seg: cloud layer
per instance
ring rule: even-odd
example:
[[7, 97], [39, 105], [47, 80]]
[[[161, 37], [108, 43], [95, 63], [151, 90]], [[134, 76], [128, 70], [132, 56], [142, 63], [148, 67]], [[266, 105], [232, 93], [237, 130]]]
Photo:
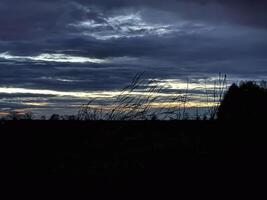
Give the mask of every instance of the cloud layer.
[[221, 72], [237, 76], [258, 77], [267, 74], [267, 60], [266, 56], [267, 48], [267, 2], [259, 0], [150, 0], [69, 0], [1, 0], [0, 8], [0, 88], [8, 87], [40, 90], [47, 90], [68, 92], [87, 91], [115, 90], [127, 84], [136, 73], [145, 71], [148, 76], [156, 78], [173, 78], [186, 79], [186, 77], [207, 77]]

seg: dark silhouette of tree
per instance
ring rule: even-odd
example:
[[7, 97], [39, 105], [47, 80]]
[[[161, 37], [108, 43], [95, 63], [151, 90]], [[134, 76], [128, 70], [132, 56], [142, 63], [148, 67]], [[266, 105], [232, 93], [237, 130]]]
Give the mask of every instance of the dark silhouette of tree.
[[219, 120], [249, 120], [253, 119], [257, 120], [264, 119], [267, 114], [267, 89], [262, 83], [258, 84], [255, 82], [249, 81], [247, 82], [243, 82], [239, 85], [233, 84], [229, 89], [225, 95], [223, 101], [222, 101], [217, 114]]
[[49, 120], [53, 121], [57, 121], [60, 120], [61, 116], [60, 118], [60, 115], [56, 114], [53, 114], [50, 118]]

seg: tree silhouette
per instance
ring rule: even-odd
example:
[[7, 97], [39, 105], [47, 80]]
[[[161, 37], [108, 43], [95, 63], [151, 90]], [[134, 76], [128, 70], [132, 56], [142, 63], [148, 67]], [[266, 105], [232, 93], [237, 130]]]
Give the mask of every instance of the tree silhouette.
[[223, 100], [218, 110], [218, 114], [217, 115], [219, 120], [240, 120], [238, 119], [246, 120], [253, 119], [257, 120], [264, 119], [267, 113], [267, 91], [266, 87], [262, 84], [258, 84], [255, 82], [250, 81], [246, 82], [243, 82], [239, 85], [233, 84], [225, 95]]

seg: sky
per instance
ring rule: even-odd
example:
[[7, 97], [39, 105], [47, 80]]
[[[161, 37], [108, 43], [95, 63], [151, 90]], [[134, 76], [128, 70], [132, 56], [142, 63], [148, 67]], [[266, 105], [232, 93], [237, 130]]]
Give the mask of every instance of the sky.
[[108, 99], [117, 94], [119, 89], [127, 85], [136, 74], [144, 72], [147, 78], [160, 79], [164, 82], [168, 82], [171, 89], [175, 85], [176, 89], [183, 87], [188, 79], [195, 83], [200, 83], [204, 80], [213, 80], [218, 73], [227, 74], [230, 80], [236, 81], [244, 79], [265, 79], [267, 75], [267, 1], [259, 0], [134, 0], [0, 0], [0, 115], [13, 110], [23, 111], [28, 110], [38, 113], [74, 113], [81, 104], [93, 98]]

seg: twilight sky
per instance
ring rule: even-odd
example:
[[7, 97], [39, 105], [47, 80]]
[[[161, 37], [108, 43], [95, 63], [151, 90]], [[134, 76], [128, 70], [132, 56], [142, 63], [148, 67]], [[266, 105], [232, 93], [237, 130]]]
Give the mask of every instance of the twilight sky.
[[189, 78], [197, 83], [206, 78], [211, 79], [220, 72], [228, 74], [233, 80], [246, 79], [263, 79], [267, 77], [267, 1], [262, 0], [139, 0], [16, 0], [0, 0], [0, 114], [13, 109], [40, 111], [50, 113], [76, 109], [78, 105], [92, 97], [108, 98], [116, 93], [118, 89], [125, 86], [137, 72], [144, 72], [148, 78], [157, 78], [169, 81], [173, 84], [178, 85]]

